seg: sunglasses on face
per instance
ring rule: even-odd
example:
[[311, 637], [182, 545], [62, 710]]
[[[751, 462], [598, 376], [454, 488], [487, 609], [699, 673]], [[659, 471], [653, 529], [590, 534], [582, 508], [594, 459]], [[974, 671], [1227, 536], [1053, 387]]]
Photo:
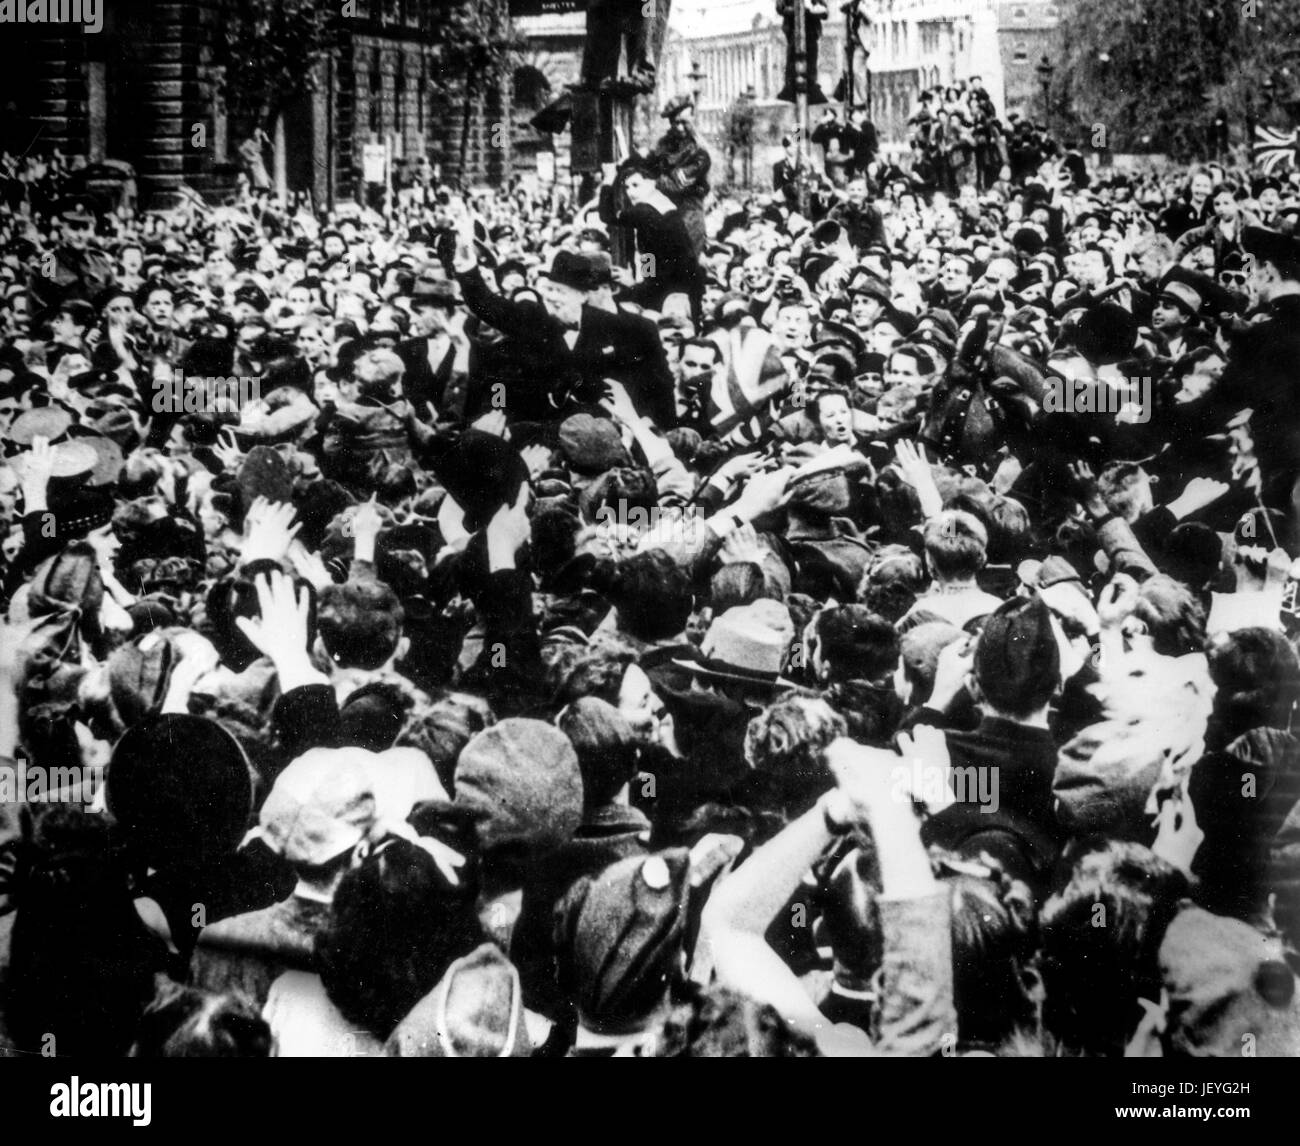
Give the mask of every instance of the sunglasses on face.
[[1246, 284], [1248, 276], [1243, 272], [1222, 272], [1219, 277], [1220, 283], [1225, 286], [1239, 286]]

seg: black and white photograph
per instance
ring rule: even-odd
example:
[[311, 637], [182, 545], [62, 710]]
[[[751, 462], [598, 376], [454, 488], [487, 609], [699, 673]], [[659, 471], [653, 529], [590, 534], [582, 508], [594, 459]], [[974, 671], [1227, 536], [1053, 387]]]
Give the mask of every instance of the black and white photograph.
[[[330, 1058], [1105, 1058], [1115, 1075], [1089, 1093], [1067, 1063], [1037, 1102], [1068, 1093], [1098, 1125], [1241, 1122], [1286, 1087], [1264, 1061], [1300, 1056], [1300, 4], [1274, 0], [0, 0], [0, 1077], [43, 1079], [7, 1090], [34, 1124], [154, 1126], [217, 1066], [168, 1067], [174, 1058], [318, 1059], [311, 1075], [226, 1063], [271, 1112], [286, 1095], [385, 1087], [395, 1110], [428, 1100], [421, 1080]], [[852, 1067], [881, 1095], [932, 1067]], [[739, 1081], [732, 1100], [761, 1116], [761, 1093]]]

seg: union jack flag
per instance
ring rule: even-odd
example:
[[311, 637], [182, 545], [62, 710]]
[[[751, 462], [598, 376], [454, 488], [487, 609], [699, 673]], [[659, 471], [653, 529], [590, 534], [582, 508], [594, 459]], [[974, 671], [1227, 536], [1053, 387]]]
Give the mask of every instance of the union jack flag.
[[1300, 148], [1300, 130], [1294, 130], [1288, 134], [1267, 127], [1256, 127], [1256, 140], [1252, 146], [1254, 162], [1264, 173], [1269, 174], [1280, 165], [1287, 164], [1294, 167], [1300, 168], [1297, 152]]

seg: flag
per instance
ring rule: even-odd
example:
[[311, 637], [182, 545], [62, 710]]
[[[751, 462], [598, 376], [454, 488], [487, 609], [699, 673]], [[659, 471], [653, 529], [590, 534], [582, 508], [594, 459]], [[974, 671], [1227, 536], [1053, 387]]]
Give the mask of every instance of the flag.
[[199, 192], [188, 184], [182, 182], [177, 189], [178, 200], [177, 208], [187, 211], [191, 219], [198, 218], [206, 218], [212, 214], [212, 210]]
[[730, 436], [742, 444], [752, 444], [761, 436], [768, 422], [766, 406], [789, 388], [791, 379], [772, 336], [762, 328], [738, 326], [729, 330], [719, 330], [712, 337], [722, 351], [723, 367], [716, 375], [708, 400], [707, 411], [715, 432], [721, 437]]
[[1297, 150], [1300, 150], [1300, 130], [1293, 130], [1289, 135], [1270, 128], [1256, 127], [1256, 141], [1253, 145], [1253, 156], [1255, 164], [1259, 166], [1265, 174], [1269, 174], [1280, 165], [1287, 164], [1300, 169], [1300, 163], [1297, 159]]

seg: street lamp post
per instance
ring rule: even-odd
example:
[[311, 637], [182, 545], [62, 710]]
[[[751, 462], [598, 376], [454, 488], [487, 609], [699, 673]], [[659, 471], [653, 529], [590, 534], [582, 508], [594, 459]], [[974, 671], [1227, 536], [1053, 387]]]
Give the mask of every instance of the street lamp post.
[[806, 217], [808, 212], [808, 189], [807, 176], [809, 165], [809, 110], [808, 99], [809, 65], [807, 57], [807, 33], [805, 0], [793, 0], [793, 48], [795, 56], [795, 114], [796, 144], [798, 151], [798, 168], [800, 175], [798, 186], [798, 200], [800, 214]]
[[744, 184], [747, 189], [752, 186], [755, 124], [755, 114], [754, 107], [757, 96], [755, 87], [751, 84], [745, 90], [742, 97], [744, 101], [746, 110], [744, 145]]
[[698, 108], [701, 97], [702, 91], [702, 84], [707, 75], [700, 67], [698, 60], [693, 60], [691, 69], [687, 78], [691, 81], [693, 98]]
[[1042, 89], [1043, 109], [1043, 120], [1044, 126], [1050, 133], [1050, 112], [1051, 82], [1055, 70], [1048, 56], [1044, 55], [1037, 66], [1036, 71]]
[[691, 69], [686, 75], [691, 84], [691, 92], [696, 111], [696, 120], [700, 130], [706, 130], [701, 106], [702, 88], [703, 81], [707, 78], [707, 74], [701, 68], [698, 60], [693, 58]]

